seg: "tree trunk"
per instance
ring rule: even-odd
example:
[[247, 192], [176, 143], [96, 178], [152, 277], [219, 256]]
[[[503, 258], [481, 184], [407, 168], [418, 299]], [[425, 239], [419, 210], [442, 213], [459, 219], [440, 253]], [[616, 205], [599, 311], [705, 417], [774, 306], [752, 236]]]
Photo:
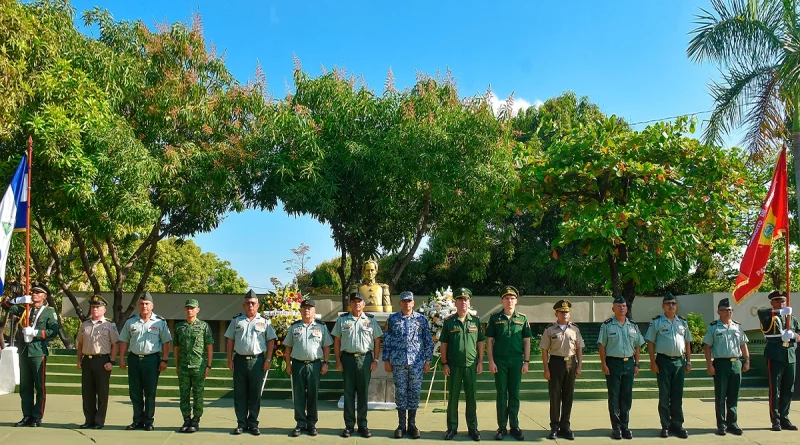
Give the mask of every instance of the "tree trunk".
[[48, 295], [47, 300], [48, 304], [53, 308], [56, 314], [57, 320], [59, 326], [59, 330], [58, 334], [62, 341], [66, 349], [74, 349], [74, 345], [72, 340], [66, 333], [63, 328], [63, 319], [59, 309], [56, 305], [55, 301], [52, 295]]
[[340, 279], [341, 286], [342, 306], [342, 311], [346, 311], [349, 305], [349, 301], [348, 290], [345, 277], [346, 277], [345, 273], [347, 254], [347, 249], [342, 245], [341, 251], [340, 264], [337, 269], [338, 274]]
[[409, 262], [412, 260], [424, 236], [427, 232], [429, 224], [431, 196], [432, 191], [429, 183], [425, 194], [423, 210], [420, 216], [419, 221], [415, 235], [413, 244], [405, 253], [402, 249], [400, 254], [394, 260], [390, 270], [389, 279], [390, 289], [394, 289], [396, 293], [400, 291], [396, 289], [397, 284]]

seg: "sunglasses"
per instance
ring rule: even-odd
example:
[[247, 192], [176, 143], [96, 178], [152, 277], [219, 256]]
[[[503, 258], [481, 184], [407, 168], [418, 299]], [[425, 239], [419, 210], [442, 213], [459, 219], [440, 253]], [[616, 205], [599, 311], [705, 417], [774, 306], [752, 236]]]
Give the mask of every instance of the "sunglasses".
[[670, 306], [675, 306], [678, 304], [675, 302], [667, 302], [662, 304]]

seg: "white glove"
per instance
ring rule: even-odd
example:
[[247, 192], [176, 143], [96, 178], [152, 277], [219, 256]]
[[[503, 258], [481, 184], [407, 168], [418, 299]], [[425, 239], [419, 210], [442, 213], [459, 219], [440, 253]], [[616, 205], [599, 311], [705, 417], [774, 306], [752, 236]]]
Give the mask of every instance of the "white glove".
[[11, 304], [31, 304], [32, 300], [30, 295], [23, 295], [25, 296], [21, 296], [14, 298], [13, 297], [10, 301]]
[[789, 330], [785, 330], [782, 335], [782, 341], [787, 342], [788, 342], [796, 338], [796, 334], [793, 331]]
[[779, 315], [791, 315], [792, 313], [792, 308], [790, 307], [786, 307], [778, 310]]
[[26, 336], [32, 337], [36, 336], [37, 332], [37, 330], [32, 327], [28, 326], [27, 327], [23, 327], [22, 333]]

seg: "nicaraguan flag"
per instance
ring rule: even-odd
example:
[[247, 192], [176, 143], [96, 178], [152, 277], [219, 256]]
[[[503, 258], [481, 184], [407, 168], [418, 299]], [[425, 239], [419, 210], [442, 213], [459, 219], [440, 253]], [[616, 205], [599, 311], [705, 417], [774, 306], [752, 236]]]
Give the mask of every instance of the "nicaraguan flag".
[[[27, 163], [27, 156], [23, 156], [10, 183], [5, 192], [0, 203], [0, 294], [2, 294], [5, 282], [5, 275], [7, 256], [10, 246], [11, 238], [14, 228], [27, 228], [26, 211], [20, 211], [22, 226], [19, 226], [18, 211], [23, 209], [20, 208], [22, 197], [27, 195], [27, 175], [26, 171]], [[25, 210], [27, 207], [27, 196], [25, 202]]]

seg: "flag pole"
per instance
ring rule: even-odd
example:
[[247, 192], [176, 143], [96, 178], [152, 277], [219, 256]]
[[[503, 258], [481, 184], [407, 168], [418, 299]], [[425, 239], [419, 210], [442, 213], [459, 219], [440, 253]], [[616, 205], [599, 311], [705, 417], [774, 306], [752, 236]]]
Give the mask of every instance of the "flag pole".
[[[26, 272], [26, 290], [25, 295], [30, 295], [31, 290], [30, 273], [30, 232], [31, 226], [30, 222], [31, 208], [31, 180], [32, 152], [33, 143], [30, 135], [28, 141], [27, 175], [27, 192], [26, 227], [25, 233], [26, 233]], [[26, 314], [30, 315], [30, 304], [26, 304]], [[26, 319], [26, 326], [28, 325], [28, 321]]]
[[[791, 280], [790, 275], [790, 226], [788, 223], [785, 235], [785, 244], [786, 266], [786, 305], [790, 307], [790, 284]], [[788, 330], [791, 326], [791, 315], [786, 315], [786, 326]], [[785, 214], [788, 219], [789, 209], [788, 199], [785, 199], [786, 212]], [[787, 190], [786, 197], [788, 198], [788, 162], [784, 166], [787, 171]], [[783, 150], [786, 153], [788, 147], [784, 143]], [[800, 208], [798, 210], [800, 213]]]

